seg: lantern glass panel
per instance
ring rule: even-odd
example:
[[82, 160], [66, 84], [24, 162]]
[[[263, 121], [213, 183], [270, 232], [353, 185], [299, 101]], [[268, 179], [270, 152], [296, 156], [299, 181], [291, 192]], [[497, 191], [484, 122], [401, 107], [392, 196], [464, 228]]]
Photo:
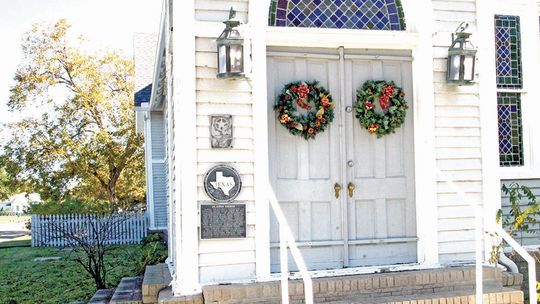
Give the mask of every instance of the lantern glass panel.
[[453, 55], [449, 57], [448, 75], [448, 79], [452, 81], [458, 81], [460, 77], [459, 72], [460, 74], [460, 56], [458, 55]]
[[466, 55], [462, 57], [464, 57], [463, 64], [464, 72], [463, 76], [465, 81], [473, 81], [474, 79], [474, 63], [475, 57], [470, 55]]
[[243, 46], [240, 44], [231, 44], [230, 47], [229, 51], [230, 57], [230, 72], [233, 73], [243, 73]]
[[218, 48], [218, 74], [227, 73], [227, 46], [225, 45], [220, 45]]

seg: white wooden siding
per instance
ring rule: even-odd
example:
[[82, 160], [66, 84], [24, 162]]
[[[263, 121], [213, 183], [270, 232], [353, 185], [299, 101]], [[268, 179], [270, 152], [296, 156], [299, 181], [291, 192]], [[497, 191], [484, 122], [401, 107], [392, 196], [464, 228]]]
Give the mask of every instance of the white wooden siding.
[[201, 21], [214, 21], [221, 22], [228, 19], [229, 13], [230, 8], [233, 7], [237, 12], [237, 16], [243, 23], [247, 23], [248, 7], [248, 0], [196, 0], [195, 3], [196, 16], [196, 20]]
[[[523, 245], [540, 246], [540, 224], [531, 225], [531, 232], [522, 234], [518, 233], [515, 238], [519, 243]], [[540, 179], [532, 179], [528, 180], [506, 180], [501, 182], [501, 186], [504, 185], [509, 186], [513, 183], [529, 187], [536, 197], [537, 201], [540, 201]], [[501, 191], [502, 205], [503, 214], [508, 216], [510, 208], [509, 196]], [[527, 207], [528, 201], [525, 199], [520, 201], [520, 205], [523, 209]]]
[[151, 161], [152, 185], [153, 217], [153, 227], [162, 229], [167, 227], [167, 220], [168, 214], [167, 210], [168, 186], [168, 165], [166, 157], [167, 141], [165, 126], [164, 113], [161, 111], [152, 111], [150, 114], [150, 135], [152, 157]]
[[[468, 31], [473, 32], [472, 40], [476, 35], [476, 5], [475, 0], [432, 0], [435, 21], [433, 54], [434, 58], [435, 114], [436, 158], [438, 168], [454, 179], [461, 188], [476, 201], [482, 201], [482, 174], [479, 97], [477, 85], [466, 87], [456, 87], [447, 85], [446, 81], [447, 61], [447, 54], [451, 41], [451, 34], [461, 22], [469, 23]], [[437, 189], [439, 232], [439, 258], [441, 263], [446, 263], [474, 259], [474, 211], [458, 198], [443, 181], [438, 181]]]
[[[246, 203], [247, 235], [245, 239], [237, 240], [199, 240], [199, 267], [201, 284], [218, 281], [223, 282], [251, 278], [255, 278], [255, 230], [254, 179], [253, 128], [251, 86], [248, 80], [222, 80], [216, 79], [217, 71], [215, 37], [197, 37], [196, 41], [197, 137], [197, 184], [202, 186], [204, 175], [207, 170], [218, 163], [228, 163], [238, 170], [241, 176], [243, 185], [242, 190], [236, 201]], [[210, 148], [209, 117], [213, 114], [233, 114], [234, 133], [233, 149], [223, 150]], [[233, 5], [239, 12], [239, 17], [245, 21], [248, 1], [196, 1], [197, 12], [196, 17], [199, 21], [222, 21], [227, 19], [229, 9]], [[200, 186], [198, 192], [198, 204], [208, 202], [209, 198]]]

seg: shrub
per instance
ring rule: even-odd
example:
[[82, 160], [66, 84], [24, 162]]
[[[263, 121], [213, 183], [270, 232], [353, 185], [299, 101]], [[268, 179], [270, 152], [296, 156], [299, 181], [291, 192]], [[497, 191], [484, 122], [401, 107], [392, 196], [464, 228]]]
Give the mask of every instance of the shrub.
[[146, 266], [151, 265], [155, 265], [161, 263], [165, 261], [168, 255], [167, 247], [165, 241], [160, 233], [152, 233], [142, 240], [141, 245], [141, 251], [137, 269], [136, 271], [140, 274], [144, 273]]

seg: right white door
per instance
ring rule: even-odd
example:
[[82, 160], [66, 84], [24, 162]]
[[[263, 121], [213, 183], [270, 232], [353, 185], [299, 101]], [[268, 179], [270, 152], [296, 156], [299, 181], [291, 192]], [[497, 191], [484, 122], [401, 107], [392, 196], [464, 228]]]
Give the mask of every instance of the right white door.
[[[386, 57], [382, 60], [346, 54], [344, 63], [345, 75], [345, 95], [343, 99], [353, 110], [344, 112], [345, 157], [346, 184], [344, 184], [344, 193], [347, 197], [347, 236], [344, 261], [346, 267], [410, 263], [417, 262], [417, 247], [415, 205], [413, 126], [412, 93], [412, 71], [411, 60], [405, 57]], [[392, 80], [405, 91], [409, 106], [405, 124], [393, 134], [378, 138], [361, 127], [355, 116], [354, 105], [356, 98], [356, 91], [366, 80]], [[354, 187], [354, 191], [348, 192], [349, 183]]]

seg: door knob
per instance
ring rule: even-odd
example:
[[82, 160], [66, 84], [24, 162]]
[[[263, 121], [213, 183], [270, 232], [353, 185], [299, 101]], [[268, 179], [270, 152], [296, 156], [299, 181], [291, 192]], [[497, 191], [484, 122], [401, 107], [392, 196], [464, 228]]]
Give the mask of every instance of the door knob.
[[335, 195], [336, 198], [339, 198], [341, 190], [342, 189], [340, 184], [339, 183], [335, 183], [334, 187]]
[[354, 193], [355, 187], [355, 185], [351, 182], [349, 182], [348, 187], [348, 193], [350, 198], [352, 198]]

